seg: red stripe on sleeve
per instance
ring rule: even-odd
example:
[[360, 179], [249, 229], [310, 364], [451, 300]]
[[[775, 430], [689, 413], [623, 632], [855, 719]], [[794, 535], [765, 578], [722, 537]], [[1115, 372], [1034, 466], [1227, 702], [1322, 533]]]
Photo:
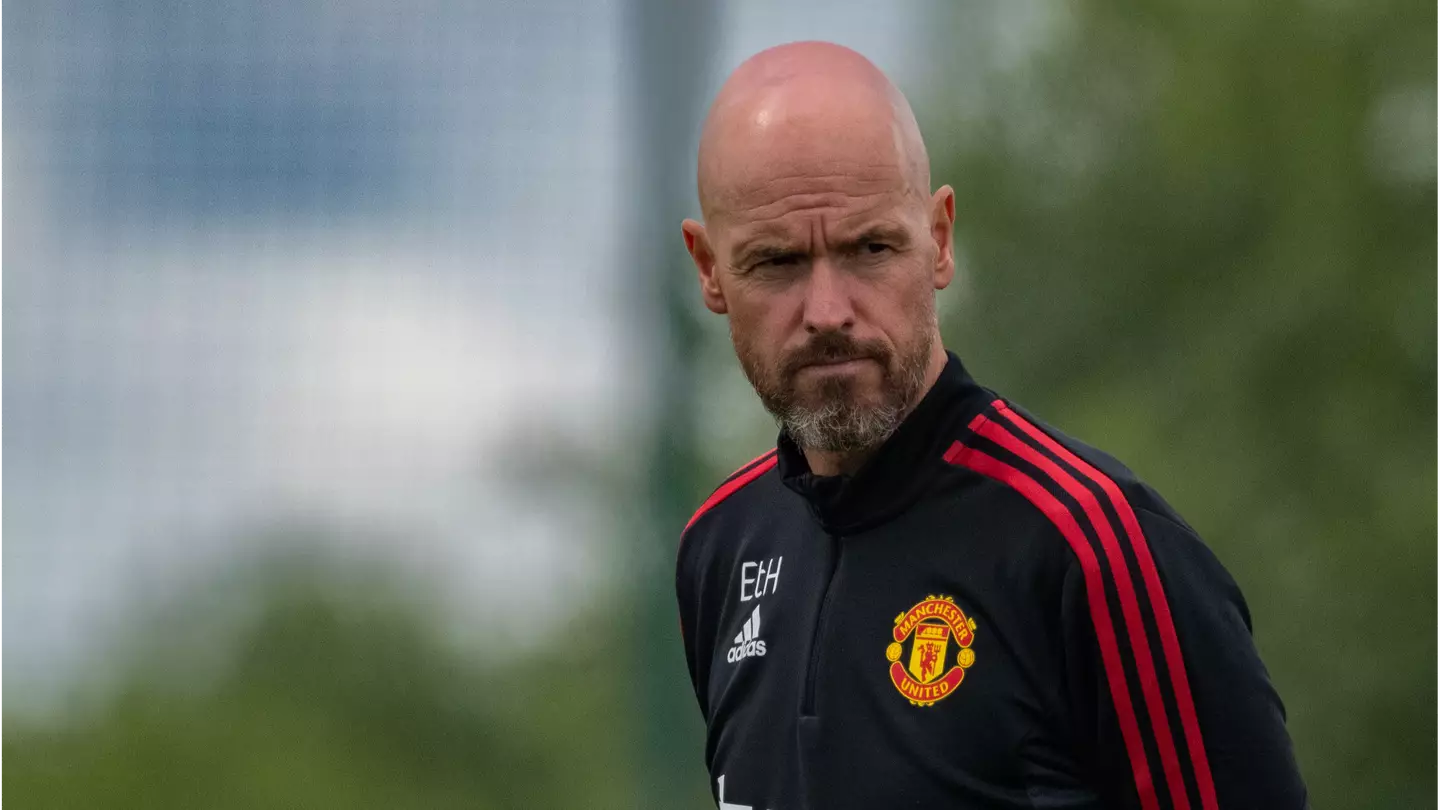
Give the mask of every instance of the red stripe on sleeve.
[[1036, 481], [1016, 468], [957, 441], [945, 454], [945, 460], [1010, 486], [1032, 503], [1058, 528], [1071, 546], [1080, 562], [1085, 581], [1090, 613], [1095, 628], [1108, 683], [1116, 709], [1142, 807], [1146, 810], [1158, 810], [1159, 806], [1120, 658], [1113, 624], [1104, 592], [1098, 560], [1070, 510]]
[[1161, 697], [1159, 679], [1155, 669], [1138, 602], [1127, 564], [1111, 526], [1094, 494], [1052, 460], [999, 425], [982, 415], [971, 422], [971, 429], [1040, 469], [1081, 505], [1101, 542], [1115, 583], [1143, 694], [1160, 754], [1173, 806], [1177, 810], [1189, 810], [1190, 805], [1164, 704]]
[[1071, 452], [997, 400], [995, 406], [999, 413], [1078, 471], [1099, 485], [1108, 497], [1123, 525], [1137, 560], [1155, 616], [1168, 669], [1204, 810], [1219, 810], [1215, 789], [1176, 631], [1162, 584], [1147, 542], [1130, 505], [1113, 480]]
[[732, 478], [713, 493], [694, 514], [686, 525], [684, 531], [688, 531], [691, 526], [705, 513], [730, 496], [775, 466], [778, 461], [778, 454], [773, 450], [757, 459], [760, 463], [751, 462], [750, 469], [742, 474]]

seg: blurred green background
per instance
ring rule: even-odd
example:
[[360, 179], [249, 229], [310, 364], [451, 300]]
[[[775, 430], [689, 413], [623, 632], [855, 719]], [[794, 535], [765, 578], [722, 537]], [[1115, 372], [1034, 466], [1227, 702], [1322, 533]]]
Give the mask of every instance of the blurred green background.
[[700, 308], [677, 223], [693, 213], [693, 151], [700, 116], [725, 73], [751, 52], [791, 39], [832, 38], [870, 55], [909, 94], [931, 151], [934, 178], [957, 189], [958, 283], [940, 297], [945, 339], [978, 378], [1072, 435], [1112, 452], [1156, 488], [1200, 531], [1243, 588], [1317, 808], [1435, 807], [1436, 311], [1436, 6], [1420, 2], [865, 4], [674, 4], [639, 2], [547, 7], [298, 3], [250, 8], [57, 3], [7, 13], [5, 32], [5, 533], [4, 797], [16, 807], [700, 807], [708, 804], [702, 735], [675, 628], [671, 568], [678, 529], [719, 478], [772, 443], [774, 430], [736, 368], [723, 323]]

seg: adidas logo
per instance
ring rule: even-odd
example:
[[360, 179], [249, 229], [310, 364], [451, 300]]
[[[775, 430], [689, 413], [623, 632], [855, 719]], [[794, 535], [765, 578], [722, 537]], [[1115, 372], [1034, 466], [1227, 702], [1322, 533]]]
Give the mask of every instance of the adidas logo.
[[734, 639], [735, 644], [727, 653], [726, 660], [734, 664], [744, 658], [754, 656], [758, 657], [766, 655], [766, 645], [764, 641], [759, 639], [761, 621], [759, 604], [757, 605], [752, 614], [745, 622], [741, 631]]

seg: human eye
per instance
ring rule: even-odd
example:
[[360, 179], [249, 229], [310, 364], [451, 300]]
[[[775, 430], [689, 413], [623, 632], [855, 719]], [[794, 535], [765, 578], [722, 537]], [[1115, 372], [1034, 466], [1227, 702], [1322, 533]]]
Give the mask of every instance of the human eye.
[[903, 233], [887, 228], [874, 228], [866, 231], [848, 245], [846, 252], [863, 260], [883, 260], [900, 253], [904, 252], [908, 243]]
[[776, 250], [764, 252], [750, 259], [744, 266], [745, 272], [773, 273], [784, 272], [797, 267], [803, 262], [804, 257], [800, 252]]
[[798, 264], [800, 260], [799, 254], [795, 253], [781, 253], [762, 258], [756, 266], [782, 267], [789, 267]]

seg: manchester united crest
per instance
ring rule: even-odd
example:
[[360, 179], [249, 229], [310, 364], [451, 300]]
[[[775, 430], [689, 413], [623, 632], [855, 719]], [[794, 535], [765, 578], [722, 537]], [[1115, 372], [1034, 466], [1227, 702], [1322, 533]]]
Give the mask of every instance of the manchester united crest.
[[892, 643], [887, 646], [886, 656], [890, 663], [890, 679], [895, 686], [913, 705], [930, 706], [952, 693], [963, 680], [967, 669], [975, 663], [975, 652], [971, 649], [977, 625], [947, 596], [930, 596], [895, 618]]

